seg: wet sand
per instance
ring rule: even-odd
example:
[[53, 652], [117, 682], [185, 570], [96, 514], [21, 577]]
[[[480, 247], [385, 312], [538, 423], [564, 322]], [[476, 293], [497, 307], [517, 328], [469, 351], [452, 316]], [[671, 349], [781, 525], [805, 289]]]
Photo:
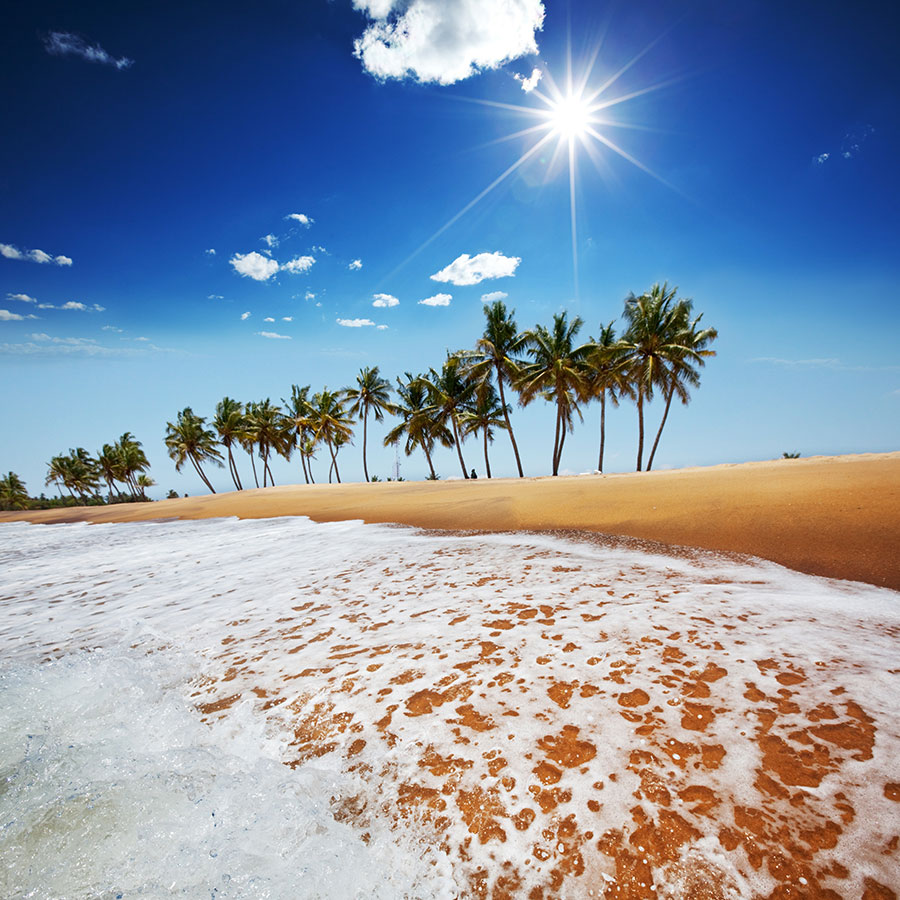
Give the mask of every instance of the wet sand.
[[320, 522], [351, 519], [453, 530], [517, 531], [522, 530], [582, 530], [677, 545], [763, 557], [802, 572], [900, 589], [900, 452], [757, 462], [644, 473], [466, 481], [286, 486], [141, 504], [0, 514], [0, 521], [23, 519], [34, 522], [108, 522], [233, 516], [252, 519], [302, 514]]

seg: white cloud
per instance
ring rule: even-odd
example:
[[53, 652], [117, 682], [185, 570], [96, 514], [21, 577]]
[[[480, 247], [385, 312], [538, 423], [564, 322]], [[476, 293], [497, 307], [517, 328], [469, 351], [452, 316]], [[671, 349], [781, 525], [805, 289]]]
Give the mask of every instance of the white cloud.
[[491, 303], [498, 300], [502, 300], [508, 298], [508, 293], [501, 291], [493, 291], [482, 295], [481, 300], [485, 303]]
[[83, 303], [76, 301], [68, 301], [58, 306], [52, 303], [38, 303], [36, 308], [43, 309], [52, 309], [72, 311], [103, 312], [106, 308], [96, 303], [89, 306]]
[[384, 324], [381, 324], [377, 326], [377, 330], [388, 330], [388, 326]]
[[485, 69], [493, 69], [513, 59], [538, 52], [534, 33], [542, 28], [545, 9], [541, 0], [353, 0], [353, 5], [373, 20], [354, 44], [354, 51], [366, 70], [379, 79], [412, 77], [421, 82], [455, 83]]
[[315, 220], [303, 213], [291, 213], [284, 218], [296, 221], [302, 225], [309, 227]]
[[354, 328], [363, 327], [370, 327], [376, 325], [372, 320], [365, 318], [346, 319], [339, 318], [336, 321], [338, 325], [345, 327], [350, 327]]
[[207, 295], [207, 299], [214, 300], [221, 300], [225, 298], [221, 295], [209, 294], [211, 295]]
[[293, 274], [302, 273], [308, 271], [314, 264], [316, 260], [311, 256], [300, 256], [286, 262], [280, 268]]
[[535, 67], [532, 71], [531, 75], [527, 77], [518, 74], [514, 74], [514, 78], [520, 83], [523, 91], [529, 93], [534, 90], [541, 78], [543, 73], [539, 68]]
[[34, 340], [49, 342], [59, 344], [64, 344], [76, 346], [83, 345], [94, 345], [98, 342], [94, 339], [68, 337], [66, 338], [53, 337], [45, 333], [34, 333], [29, 336]]
[[275, 319], [272, 317], [266, 317], [265, 316], [264, 321], [268, 323], [274, 323]]
[[140, 336], [133, 338], [134, 341], [139, 342], [149, 342], [149, 338], [148, 338], [144, 336]]
[[348, 269], [352, 271], [359, 270], [363, 267], [362, 260], [357, 258], [351, 261], [348, 265]]
[[277, 236], [271, 233], [270, 233], [259, 239], [266, 243], [268, 247], [272, 248], [279, 246], [279, 240]]
[[22, 302], [31, 303], [37, 303], [36, 299], [26, 294], [22, 293], [8, 293], [7, 296], [8, 299]]
[[521, 261], [520, 257], [507, 257], [499, 252], [488, 253], [484, 252], [471, 257], [467, 254], [463, 254], [442, 270], [430, 276], [432, 280], [451, 283], [460, 286], [479, 284], [483, 280], [504, 277], [512, 277]]
[[372, 306], [379, 308], [386, 308], [398, 306], [400, 302], [398, 298], [389, 294], [378, 293], [373, 295], [374, 299]]
[[279, 266], [277, 262], [255, 251], [245, 254], [236, 253], [229, 262], [239, 274], [257, 281], [266, 281], [279, 271]]
[[293, 320], [293, 316], [284, 316], [286, 317], [282, 317], [282, 321], [288, 322], [292, 322]]
[[418, 301], [418, 305], [423, 305], [435, 307], [438, 306], [449, 306], [452, 299], [452, 295], [443, 293], [439, 293], [431, 297]]
[[109, 325], [105, 325], [100, 329], [104, 331], [108, 331], [118, 333], [123, 333], [123, 329], [113, 326]]
[[819, 165], [823, 165], [828, 159], [830, 155], [828, 152], [824, 152], [813, 158], [814, 163]]
[[265, 331], [256, 332], [258, 335], [268, 339], [290, 340], [292, 339], [290, 336], [278, 334], [279, 333]]
[[206, 255], [214, 256], [216, 255], [216, 251], [214, 248], [210, 248], [205, 251]]
[[243, 322], [251, 316], [251, 312], [247, 311], [243, 313], [242, 312], [241, 317], [240, 317]]
[[308, 301], [308, 300], [312, 300], [316, 298], [316, 294], [312, 292], [308, 291], [304, 294], [304, 299]]
[[89, 44], [85, 39], [78, 35], [66, 32], [51, 32], [44, 40], [45, 49], [52, 55], [73, 55], [78, 56], [88, 61], [112, 66], [120, 70], [127, 69], [133, 64], [133, 60], [123, 57], [117, 59], [112, 56], [98, 44]]
[[69, 301], [57, 308], [64, 310], [86, 311], [88, 308], [85, 304], [75, 301]]
[[60, 266], [71, 266], [73, 261], [69, 257], [62, 255], [53, 256], [40, 249], [22, 251], [13, 245], [9, 244], [0, 243], [0, 255], [8, 259], [23, 260], [29, 260], [40, 264], [53, 263]]
[[24, 316], [4, 309], [0, 309], [0, 321], [20, 321], [24, 319]]
[[311, 252], [315, 253], [319, 253], [325, 255], [331, 255], [324, 246], [318, 245], [312, 245]]

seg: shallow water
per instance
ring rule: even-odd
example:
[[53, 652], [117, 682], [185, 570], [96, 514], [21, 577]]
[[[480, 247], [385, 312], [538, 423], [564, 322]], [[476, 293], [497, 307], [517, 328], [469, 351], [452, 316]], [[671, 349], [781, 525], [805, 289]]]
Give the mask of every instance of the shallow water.
[[3, 526], [0, 538], [0, 896], [420, 897], [487, 896], [643, 897], [860, 896], [867, 890], [898, 887], [900, 715], [896, 708], [900, 595], [873, 587], [803, 576], [764, 562], [739, 563], [705, 554], [689, 559], [535, 535], [444, 535], [392, 527], [285, 518], [117, 525]]

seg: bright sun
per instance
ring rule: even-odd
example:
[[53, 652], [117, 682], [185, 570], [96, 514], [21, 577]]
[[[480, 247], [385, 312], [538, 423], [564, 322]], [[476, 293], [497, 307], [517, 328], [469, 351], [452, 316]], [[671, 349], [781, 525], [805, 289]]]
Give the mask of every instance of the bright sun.
[[586, 133], [591, 124], [591, 109], [582, 96], [574, 94], [569, 94], [552, 103], [546, 113], [553, 132], [569, 140], [582, 136]]

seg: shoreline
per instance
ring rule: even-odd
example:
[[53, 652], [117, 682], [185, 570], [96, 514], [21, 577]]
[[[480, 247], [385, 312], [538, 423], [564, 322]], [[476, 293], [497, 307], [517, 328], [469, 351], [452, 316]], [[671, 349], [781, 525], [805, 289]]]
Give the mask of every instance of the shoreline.
[[305, 516], [320, 522], [360, 519], [368, 523], [390, 523], [450, 531], [584, 531], [699, 549], [761, 557], [807, 574], [860, 581], [900, 591], [900, 450], [895, 452], [753, 462], [638, 473], [422, 482], [397, 482], [291, 485], [136, 504], [0, 513], [0, 524], [19, 520], [46, 524], [72, 522], [104, 523], [229, 517], [250, 518]]

